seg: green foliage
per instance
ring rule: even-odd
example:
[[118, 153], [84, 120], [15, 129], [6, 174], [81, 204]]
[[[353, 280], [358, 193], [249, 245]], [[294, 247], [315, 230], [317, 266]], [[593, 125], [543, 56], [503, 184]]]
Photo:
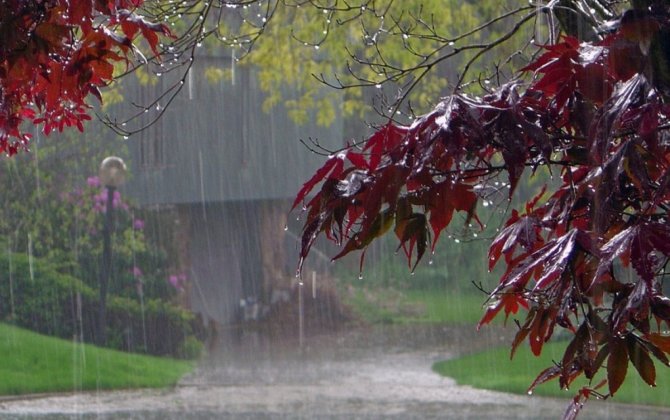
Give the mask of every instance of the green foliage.
[[0, 360], [0, 395], [22, 394], [110, 389], [155, 387], [160, 388], [174, 385], [185, 374], [194, 369], [194, 362], [182, 361], [125, 353], [78, 343], [71, 340], [64, 340], [45, 336], [5, 324], [0, 324], [0, 352], [3, 356]]
[[[346, 116], [369, 117], [372, 106], [368, 100], [373, 96], [357, 86], [364, 80], [371, 85], [385, 81], [388, 75], [383, 67], [356, 61], [383, 62], [389, 67], [406, 69], [418, 66], [440, 49], [444, 38], [455, 37], [465, 28], [471, 28], [508, 8], [506, 2], [497, 2], [493, 5], [455, 1], [384, 1], [375, 2], [375, 10], [352, 8], [335, 12], [327, 7], [291, 7], [292, 2], [277, 8], [272, 18], [265, 28], [263, 36], [256, 40], [253, 51], [243, 62], [256, 66], [261, 88], [268, 94], [266, 105], [286, 102], [287, 87], [301, 96], [296, 100], [291, 98], [287, 105], [290, 115], [299, 122], [303, 121], [305, 111], [316, 105], [318, 124], [325, 125], [330, 124], [337, 114], [324, 101], [341, 104], [339, 112]], [[465, 49], [446, 64], [440, 64], [437, 70], [421, 76], [422, 81], [410, 94], [413, 111], [424, 112], [455, 83], [456, 72], [472, 54]], [[343, 93], [332, 90], [324, 93], [323, 85], [314, 77], [323, 77], [329, 83], [352, 86]], [[395, 85], [383, 90], [394, 93], [401, 86], [413, 81], [418, 75], [407, 75], [393, 81]], [[502, 54], [510, 54], [521, 47], [511, 42], [509, 47], [502, 49]], [[252, 22], [244, 22], [238, 33], [250, 32]], [[504, 24], [499, 27], [493, 24], [492, 31], [508, 31]], [[480, 42], [480, 35], [473, 35], [468, 42]], [[493, 57], [487, 62], [494, 64], [504, 57]], [[477, 67], [474, 74], [491, 70]], [[383, 93], [381, 88], [374, 93]], [[355, 78], [348, 70], [355, 72]]]
[[[97, 288], [102, 250], [102, 237], [106, 192], [95, 176], [102, 158], [109, 155], [125, 155], [127, 151], [124, 143], [111, 143], [92, 131], [87, 137], [69, 136], [44, 142], [38, 138], [34, 140], [32, 153], [19, 155], [0, 162], [0, 175], [5, 181], [0, 192], [0, 236], [5, 242], [5, 248], [15, 252], [24, 252], [35, 257], [47, 257], [58, 264], [58, 270], [79, 278], [92, 288]], [[115, 198], [113, 249], [113, 271], [109, 293], [137, 299], [137, 288], [141, 283], [145, 298], [173, 300], [177, 292], [167, 281], [170, 272], [168, 253], [145, 233], [143, 225], [151, 223], [152, 214], [135, 208], [117, 191]], [[63, 161], [67, 161], [67, 170], [63, 170]]]
[[[36, 135], [31, 153], [4, 159], [0, 162], [0, 175], [4, 181], [0, 194], [0, 236], [8, 238], [11, 249], [30, 252], [36, 256], [56, 256], [65, 254], [71, 257], [77, 253], [89, 234], [81, 224], [81, 219], [72, 217], [74, 211], [81, 213], [86, 210], [76, 208], [67, 202], [67, 198], [79, 188], [85, 187], [87, 178], [97, 174], [100, 162], [104, 156], [113, 155], [124, 156], [126, 152], [122, 144], [113, 144], [91, 134], [85, 137], [68, 134], [63, 136], [45, 141]], [[64, 162], [67, 162], [67, 170], [63, 170]]]
[[204, 343], [193, 336], [189, 336], [182, 342], [178, 352], [180, 358], [190, 360], [199, 359], [202, 355], [204, 351]]
[[[37, 332], [68, 339], [76, 338], [88, 342], [93, 342], [98, 302], [98, 292], [83, 282], [66, 274], [59, 273], [55, 266], [39, 259], [17, 254], [6, 253], [0, 256], [0, 319]], [[202, 331], [200, 322], [194, 315], [167, 302], [150, 298], [144, 304], [137, 298], [110, 296], [107, 307], [108, 343], [110, 347], [122, 350], [178, 357], [191, 357], [197, 354], [195, 350], [194, 336]]]

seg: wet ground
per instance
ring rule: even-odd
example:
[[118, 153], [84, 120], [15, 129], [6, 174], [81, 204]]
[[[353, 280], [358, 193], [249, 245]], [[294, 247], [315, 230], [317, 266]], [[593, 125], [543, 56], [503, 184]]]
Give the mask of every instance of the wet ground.
[[[492, 329], [474, 332], [472, 327], [389, 327], [357, 330], [308, 338], [301, 349], [294, 340], [268, 341], [250, 333], [234, 346], [224, 343], [174, 389], [159, 391], [152, 390], [88, 393], [3, 401], [0, 405], [0, 418], [113, 419], [403, 419], [443, 418], [448, 419], [555, 419], [561, 417], [566, 407], [566, 400], [504, 394], [461, 386], [432, 372], [431, 365], [436, 361], [503, 342], [509, 344], [508, 332]], [[580, 419], [641, 419], [670, 418], [670, 410], [593, 401], [588, 403]]]

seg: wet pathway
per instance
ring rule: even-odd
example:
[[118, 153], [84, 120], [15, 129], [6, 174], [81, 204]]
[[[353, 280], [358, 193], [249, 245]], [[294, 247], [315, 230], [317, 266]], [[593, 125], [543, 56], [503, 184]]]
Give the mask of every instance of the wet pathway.
[[[499, 330], [483, 331], [476, 335], [471, 328], [389, 328], [361, 330], [309, 339], [302, 351], [292, 341], [268, 342], [250, 335], [237, 346], [225, 346], [205, 360], [196, 372], [183, 379], [176, 389], [160, 391], [151, 390], [91, 393], [2, 402], [0, 406], [0, 418], [109, 419], [340, 419], [423, 419], [427, 418], [466, 419], [494, 418], [499, 419], [560, 419], [567, 401], [528, 396], [519, 396], [458, 386], [452, 379], [439, 377], [429, 369], [433, 363], [464, 351], [509, 341]], [[670, 418], [670, 410], [595, 402], [588, 405], [580, 418], [643, 419]]]

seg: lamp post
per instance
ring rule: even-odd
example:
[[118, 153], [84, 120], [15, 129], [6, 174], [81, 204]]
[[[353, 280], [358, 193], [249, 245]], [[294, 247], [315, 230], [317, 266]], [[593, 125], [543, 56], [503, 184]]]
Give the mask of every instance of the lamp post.
[[96, 341], [98, 345], [103, 346], [106, 344], [106, 298], [109, 280], [111, 272], [112, 255], [111, 238], [113, 231], [113, 200], [115, 190], [125, 182], [126, 166], [122, 159], [118, 157], [111, 156], [104, 159], [101, 164], [99, 172], [99, 177], [102, 185], [104, 185], [107, 191], [106, 210], [103, 231], [103, 250], [100, 274], [100, 278], [98, 324]]

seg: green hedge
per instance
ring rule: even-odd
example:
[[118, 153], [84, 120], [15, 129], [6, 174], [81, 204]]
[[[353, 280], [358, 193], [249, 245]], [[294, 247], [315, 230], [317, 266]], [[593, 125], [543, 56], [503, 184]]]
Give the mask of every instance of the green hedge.
[[[70, 339], [80, 337], [86, 342], [93, 342], [98, 308], [98, 292], [72, 276], [58, 272], [55, 267], [47, 262], [34, 259], [31, 264], [27, 255], [5, 254], [0, 256], [0, 319], [43, 334]], [[143, 309], [139, 301], [117, 296], [108, 296], [107, 311], [107, 345], [112, 348], [128, 351], [187, 358], [196, 356], [198, 347], [195, 343], [202, 330], [201, 323], [193, 314], [167, 302], [155, 300], [145, 301]]]

